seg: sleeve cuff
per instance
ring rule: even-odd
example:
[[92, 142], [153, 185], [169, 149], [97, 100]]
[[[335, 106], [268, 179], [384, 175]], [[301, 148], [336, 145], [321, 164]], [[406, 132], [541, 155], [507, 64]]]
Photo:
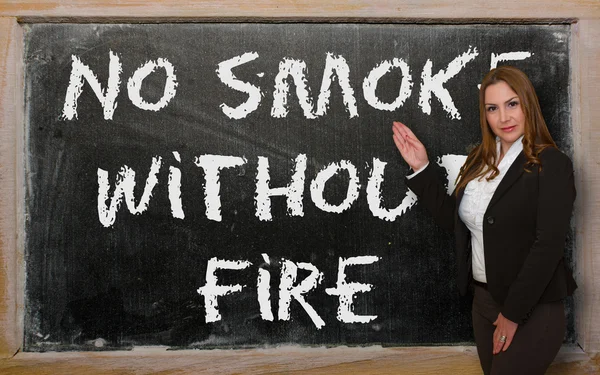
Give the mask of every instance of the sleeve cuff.
[[428, 164], [426, 164], [422, 167], [416, 171], [415, 171], [411, 174], [406, 176], [407, 179], [411, 179], [423, 171], [429, 164], [429, 162], [426, 163]]

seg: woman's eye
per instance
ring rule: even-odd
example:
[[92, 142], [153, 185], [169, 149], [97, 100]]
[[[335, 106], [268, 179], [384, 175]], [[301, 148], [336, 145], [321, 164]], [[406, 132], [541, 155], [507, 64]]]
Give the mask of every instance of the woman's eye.
[[519, 104], [519, 102], [517, 101], [513, 101], [509, 102], [508, 106], [511, 108], [517, 107]]
[[487, 107], [487, 111], [490, 112], [492, 112], [496, 110], [496, 107], [494, 106], [489, 106], [491, 107]]

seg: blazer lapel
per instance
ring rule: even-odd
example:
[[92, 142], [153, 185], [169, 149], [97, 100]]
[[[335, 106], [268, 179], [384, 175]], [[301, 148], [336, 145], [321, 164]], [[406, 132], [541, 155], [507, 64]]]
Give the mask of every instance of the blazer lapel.
[[524, 171], [524, 168], [526, 160], [525, 154], [522, 150], [521, 152], [517, 157], [509, 168], [507, 172], [500, 182], [494, 193], [488, 206], [488, 208], [493, 206], [504, 194], [516, 181], [521, 175]]

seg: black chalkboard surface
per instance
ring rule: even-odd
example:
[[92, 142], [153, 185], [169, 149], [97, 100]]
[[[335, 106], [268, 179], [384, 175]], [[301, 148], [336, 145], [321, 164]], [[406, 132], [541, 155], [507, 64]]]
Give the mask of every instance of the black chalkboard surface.
[[[478, 81], [495, 64], [512, 64], [524, 70], [534, 82], [552, 135], [564, 152], [572, 153], [569, 95], [569, 25], [462, 25], [308, 24], [151, 24], [147, 25], [39, 24], [26, 26], [26, 292], [25, 349], [30, 351], [110, 349], [144, 345], [167, 345], [173, 347], [239, 347], [285, 343], [362, 345], [377, 343], [388, 345], [452, 344], [472, 341], [469, 298], [460, 298], [455, 287], [453, 237], [439, 229], [403, 184], [407, 169], [391, 140], [391, 123], [395, 118], [409, 124], [428, 149], [430, 159], [444, 165], [451, 181], [469, 148], [478, 142]], [[572, 316], [568, 339], [573, 336]]]

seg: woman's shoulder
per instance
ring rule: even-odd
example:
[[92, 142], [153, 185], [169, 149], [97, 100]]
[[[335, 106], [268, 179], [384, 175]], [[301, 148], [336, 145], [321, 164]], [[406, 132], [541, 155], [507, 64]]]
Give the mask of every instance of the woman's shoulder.
[[538, 157], [540, 161], [543, 168], [547, 167], [554, 168], [567, 168], [572, 169], [572, 162], [570, 158], [564, 153], [557, 148], [551, 146], [545, 148], [539, 153]]
[[545, 148], [539, 153], [538, 157], [542, 160], [565, 160], [563, 161], [570, 160], [570, 159], [567, 155], [556, 147], [550, 146]]

